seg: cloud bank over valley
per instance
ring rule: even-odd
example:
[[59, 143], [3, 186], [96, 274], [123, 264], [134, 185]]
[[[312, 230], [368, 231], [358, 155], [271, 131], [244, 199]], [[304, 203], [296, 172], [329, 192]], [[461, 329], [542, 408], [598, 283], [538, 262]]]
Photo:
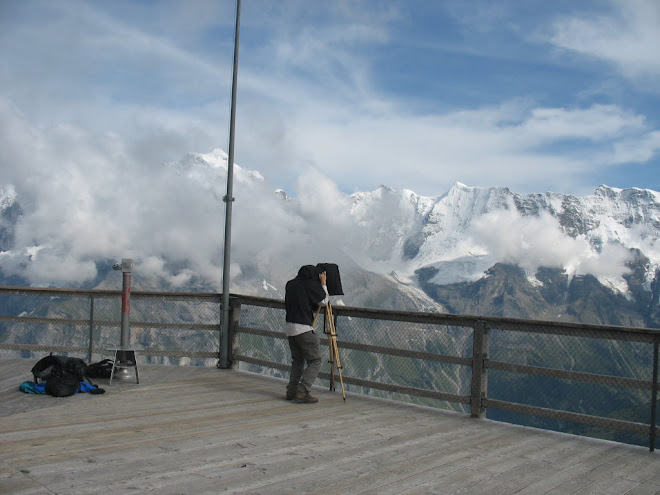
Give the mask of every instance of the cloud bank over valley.
[[[305, 168], [295, 182], [295, 190], [283, 192], [273, 179], [239, 166], [235, 167], [231, 258], [233, 278], [272, 277], [271, 283], [283, 283], [303, 264], [342, 259], [386, 276], [395, 271], [403, 280], [412, 278], [415, 270], [430, 264], [473, 258], [471, 279], [482, 277], [487, 268], [498, 262], [521, 265], [532, 277], [538, 266], [562, 267], [570, 276], [590, 273], [620, 287], [631, 257], [630, 248], [639, 248], [657, 267], [660, 257], [658, 236], [658, 193], [642, 190], [652, 208], [636, 212], [643, 217], [626, 226], [627, 212], [607, 211], [621, 191], [609, 188], [582, 198], [555, 193], [542, 195], [541, 210], [527, 215], [514, 202], [532, 201], [536, 195], [517, 195], [504, 188], [477, 188], [457, 184], [435, 196], [420, 196], [411, 191], [382, 187], [370, 192], [347, 194], [326, 174], [314, 167]], [[6, 161], [19, 161], [27, 166], [12, 168], [11, 183], [2, 184], [2, 204], [20, 203], [21, 215], [9, 226], [10, 217], [2, 219], [5, 230], [11, 227], [12, 237], [0, 254], [2, 270], [6, 276], [18, 276], [35, 285], [76, 286], [93, 281], [98, 275], [98, 262], [134, 257], [137, 271], [144, 279], [159, 280], [177, 289], [196, 283], [216, 288], [221, 286], [224, 215], [223, 197], [226, 193], [226, 153], [219, 149], [206, 153], [190, 153], [170, 164], [138, 159], [119, 136], [111, 134], [99, 136], [70, 125], [44, 129], [31, 126], [19, 112], [5, 107], [0, 118], [0, 131], [14, 137], [3, 151]], [[568, 200], [582, 204], [586, 216], [579, 221], [593, 223], [590, 228], [573, 234], [559, 223]], [[409, 244], [417, 241], [417, 252], [411, 257]], [[466, 275], [455, 273], [454, 283]]]

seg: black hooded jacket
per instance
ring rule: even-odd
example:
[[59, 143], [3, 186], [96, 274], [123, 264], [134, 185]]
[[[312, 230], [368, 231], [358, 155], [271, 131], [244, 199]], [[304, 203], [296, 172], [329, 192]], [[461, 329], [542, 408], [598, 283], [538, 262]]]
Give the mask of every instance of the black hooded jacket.
[[308, 325], [312, 325], [316, 308], [325, 300], [326, 294], [321, 284], [319, 277], [321, 271], [318, 267], [311, 265], [306, 265], [301, 267], [296, 278], [289, 280], [286, 284], [285, 298], [286, 322]]

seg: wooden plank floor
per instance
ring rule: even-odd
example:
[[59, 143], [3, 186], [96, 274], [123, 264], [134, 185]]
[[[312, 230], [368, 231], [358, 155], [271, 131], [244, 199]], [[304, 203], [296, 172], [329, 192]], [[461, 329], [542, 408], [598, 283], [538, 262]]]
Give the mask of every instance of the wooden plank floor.
[[18, 383], [30, 379], [31, 360], [1, 359], [0, 364], [0, 494], [160, 494], [378, 494], [623, 494], [636, 495], [660, 493], [660, 454], [644, 448], [514, 426], [443, 411], [351, 395], [343, 402], [339, 393], [318, 389], [320, 404], [296, 404], [283, 400], [284, 384], [281, 380], [230, 370], [166, 367], [141, 367], [141, 384], [99, 381], [107, 391], [104, 395], [78, 394], [70, 398], [30, 395], [18, 391]]

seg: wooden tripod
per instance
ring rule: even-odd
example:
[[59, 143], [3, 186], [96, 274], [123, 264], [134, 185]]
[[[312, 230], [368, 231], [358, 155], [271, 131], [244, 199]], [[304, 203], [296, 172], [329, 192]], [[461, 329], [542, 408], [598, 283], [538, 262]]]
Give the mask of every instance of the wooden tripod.
[[[338, 371], [339, 379], [341, 385], [342, 397], [345, 402], [346, 396], [343, 380], [342, 368], [339, 354], [337, 336], [333, 313], [331, 304], [328, 302], [327, 306], [325, 306], [324, 332], [328, 337], [330, 372], [330, 390], [332, 391], [336, 390], [335, 379], [335, 369]], [[321, 311], [322, 306], [319, 306], [316, 313], [312, 326], [314, 326]]]

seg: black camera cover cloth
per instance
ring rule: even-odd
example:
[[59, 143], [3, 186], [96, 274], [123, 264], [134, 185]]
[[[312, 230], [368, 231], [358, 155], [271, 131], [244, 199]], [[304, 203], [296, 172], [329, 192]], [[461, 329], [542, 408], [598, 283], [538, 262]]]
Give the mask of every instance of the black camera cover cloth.
[[320, 263], [315, 266], [320, 269], [320, 273], [321, 272], [325, 271], [327, 278], [327, 287], [329, 295], [344, 295], [342, 287], [339, 269], [337, 264], [331, 263]]

